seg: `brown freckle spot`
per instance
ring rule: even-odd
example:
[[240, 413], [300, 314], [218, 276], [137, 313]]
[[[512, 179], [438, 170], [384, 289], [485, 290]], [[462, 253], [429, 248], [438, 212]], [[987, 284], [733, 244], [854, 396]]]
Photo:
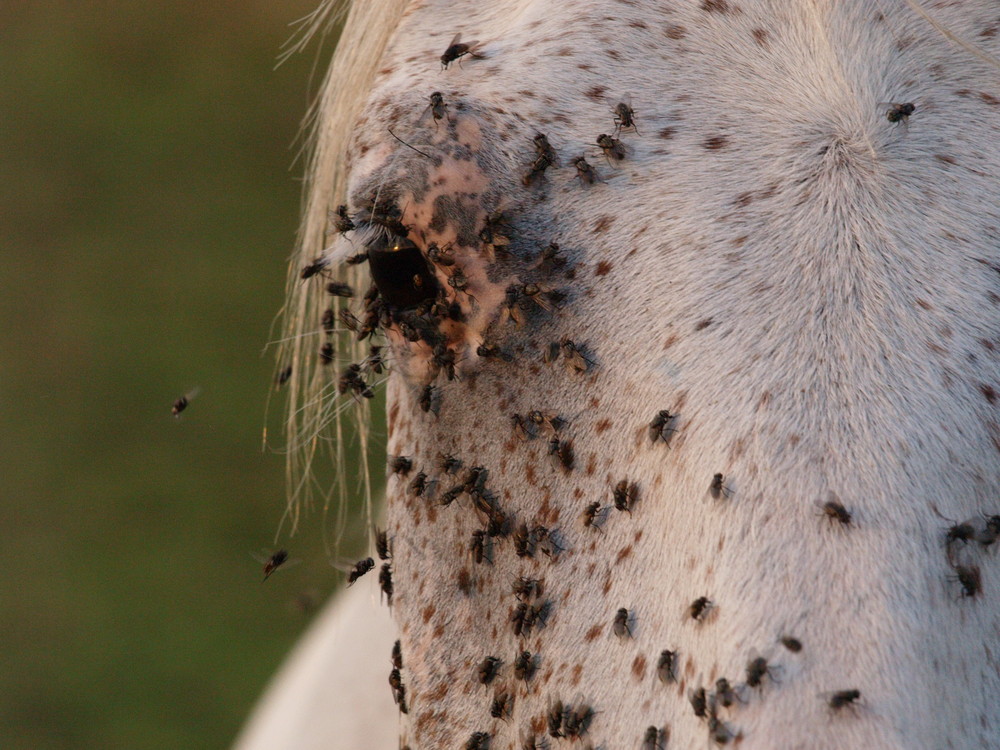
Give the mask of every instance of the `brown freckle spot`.
[[935, 159], [941, 162], [946, 164], [953, 165], [957, 163], [955, 158], [951, 156], [942, 154], [936, 154]]
[[608, 215], [602, 215], [595, 221], [593, 231], [595, 234], [607, 231], [614, 222], [616, 217]]
[[675, 132], [675, 128], [669, 127], [663, 127], [658, 133], [659, 138], [666, 140], [670, 140], [674, 136]]
[[729, 11], [729, 6], [727, 0], [702, 0], [701, 8], [707, 12], [726, 13]]
[[588, 461], [586, 469], [586, 475], [593, 475], [596, 468], [596, 453], [591, 453], [588, 458]]
[[746, 191], [736, 196], [734, 202], [737, 207], [745, 207], [752, 203], [754, 198], [754, 195], [752, 191]]
[[631, 556], [633, 550], [632, 545], [628, 545], [618, 551], [616, 558], [616, 565]]
[[615, 50], [609, 49], [604, 51], [609, 57], [616, 60], [620, 59], [620, 54]]
[[394, 67], [390, 66], [390, 67], [383, 68], [378, 71], [378, 75], [389, 75], [396, 71]]
[[583, 70], [588, 71], [592, 70], [592, 66], [588, 64], [584, 63], [578, 63], [576, 67], [579, 69]]
[[580, 487], [576, 487], [573, 492], [574, 498], [578, 499], [582, 497], [583, 497], [584, 493], [582, 489]]
[[700, 331], [706, 328], [712, 324], [713, 320], [712, 318], [708, 318], [698, 322], [695, 327], [695, 331]]
[[556, 56], [573, 56], [573, 50], [567, 47], [563, 47], [558, 50], [553, 54]]
[[648, 28], [647, 24], [642, 21], [638, 20], [632, 20], [628, 25], [633, 28], [642, 29], [646, 29]]
[[636, 656], [632, 664], [632, 673], [640, 682], [644, 677], [647, 664], [646, 659], [642, 654]]
[[980, 389], [986, 399], [990, 404], [994, 404], [997, 398], [997, 394], [995, 390], [990, 385], [981, 384]]
[[602, 101], [606, 90], [605, 86], [595, 85], [586, 91], [585, 95], [589, 98], [595, 101]]
[[440, 625], [436, 626], [433, 632], [433, 637], [436, 639], [441, 638], [444, 634], [444, 629], [443, 625], [439, 624]]
[[435, 690], [427, 694], [430, 699], [436, 701], [440, 700], [447, 696], [449, 689], [449, 682], [445, 680], [440, 683], [440, 685]]
[[424, 624], [428, 623], [436, 611], [436, 610], [433, 604], [426, 606], [422, 612], [422, 617]]
[[665, 340], [663, 345], [663, 349], [666, 350], [673, 346], [676, 343], [677, 339], [676, 335], [671, 335]]
[[925, 310], [931, 310], [933, 306], [925, 300], [921, 298], [916, 298], [916, 302], [919, 306]]
[[577, 663], [572, 670], [571, 683], [573, 686], [577, 686], [581, 680], [582, 674], [582, 665]]
[[703, 141], [702, 146], [708, 150], [718, 150], [728, 146], [728, 138], [723, 135], [717, 135], [715, 136], [710, 136]]
[[981, 339], [980, 344], [989, 351], [994, 351], [995, 347], [993, 343], [987, 339]]
[[640, 529], [635, 533], [634, 538], [635, 542], [636, 542], [640, 541], [643, 535], [643, 530]]
[[587, 632], [584, 639], [588, 642], [591, 642], [597, 638], [601, 634], [602, 630], [602, 625], [593, 625]]
[[985, 92], [980, 92], [979, 96], [982, 101], [991, 106], [995, 106], [1000, 105], [1000, 98], [997, 97]]
[[686, 34], [686, 28], [679, 25], [671, 25], [666, 28], [665, 33], [668, 38], [676, 40], [684, 38]]
[[467, 596], [471, 593], [472, 587], [472, 582], [471, 577], [467, 568], [461, 568], [457, 575], [457, 583], [460, 591]]
[[602, 433], [614, 425], [610, 420], [605, 418], [597, 422], [595, 426], [595, 429], [598, 434]]
[[551, 508], [548, 501], [550, 496], [546, 495], [538, 510], [539, 515], [543, 517], [547, 515], [550, 512]]
[[525, 477], [527, 482], [531, 485], [536, 485], [536, 476], [535, 472], [534, 465], [530, 464], [525, 468]]
[[607, 575], [605, 579], [604, 583], [602, 587], [602, 594], [607, 595], [610, 591], [612, 582], [610, 575]]
[[607, 261], [600, 261], [597, 265], [595, 272], [595, 276], [601, 277], [605, 275], [611, 271], [613, 267], [611, 263]]
[[388, 415], [389, 419], [388, 430], [390, 435], [392, 435], [399, 412], [399, 402], [393, 404], [389, 411]]
[[596, 569], [596, 562], [592, 562], [588, 564], [587, 573], [588, 577], [592, 577]]
[[599, 407], [600, 403], [600, 400], [593, 396], [590, 400], [590, 406], [595, 409]]
[[761, 46], [767, 46], [768, 42], [769, 33], [767, 30], [760, 28], [754, 28], [752, 32], [753, 37], [757, 44]]

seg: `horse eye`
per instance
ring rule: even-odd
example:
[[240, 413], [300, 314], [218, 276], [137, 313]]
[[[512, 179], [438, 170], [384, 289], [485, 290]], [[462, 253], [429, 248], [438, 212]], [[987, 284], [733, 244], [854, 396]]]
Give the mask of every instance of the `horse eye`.
[[403, 238], [389, 238], [385, 240], [377, 240], [368, 245], [368, 257], [371, 276], [383, 299], [391, 306], [398, 308], [412, 308], [436, 297], [438, 293], [438, 283], [419, 248], [410, 240]]

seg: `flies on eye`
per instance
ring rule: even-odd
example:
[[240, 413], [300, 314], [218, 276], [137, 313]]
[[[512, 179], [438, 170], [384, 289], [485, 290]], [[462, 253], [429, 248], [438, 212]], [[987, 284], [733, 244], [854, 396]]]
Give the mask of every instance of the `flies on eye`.
[[335, 210], [328, 210], [328, 219], [333, 225], [335, 232], [342, 234], [354, 230], [356, 225], [348, 214], [347, 205], [341, 205]]
[[348, 586], [352, 585], [361, 577], [370, 571], [375, 567], [375, 563], [373, 559], [369, 557], [357, 562], [349, 572], [348, 575]]
[[631, 511], [638, 499], [638, 488], [637, 484], [630, 482], [626, 479], [618, 482], [612, 492], [614, 506], [618, 511], [628, 512], [631, 516]]
[[648, 426], [648, 432], [651, 442], [655, 443], [661, 441], [668, 445], [670, 438], [669, 436], [677, 431], [669, 426], [676, 419], [677, 415], [672, 413], [668, 410], [660, 410]]
[[327, 293], [334, 296], [349, 298], [354, 296], [354, 291], [352, 287], [346, 283], [336, 282], [328, 282], [326, 289]]
[[601, 148], [609, 162], [613, 160], [618, 161], [624, 160], [626, 155], [625, 147], [620, 140], [606, 134], [600, 134], [597, 139], [597, 145]]
[[709, 487], [709, 492], [713, 499], [728, 498], [732, 495], [732, 490], [724, 484], [725, 479], [723, 473], [715, 473]]
[[631, 101], [630, 97], [625, 97], [625, 100], [616, 104], [613, 110], [614, 120], [616, 126], [615, 131], [615, 135], [619, 135], [622, 131], [631, 129], [639, 135], [634, 118], [634, 111], [631, 105]]
[[588, 185], [592, 185], [596, 183], [599, 178], [591, 165], [586, 160], [585, 156], [577, 156], [572, 161], [572, 165], [577, 169], [577, 177], [584, 183]]
[[316, 258], [310, 263], [303, 267], [300, 273], [300, 278], [304, 280], [308, 279], [322, 272], [329, 264], [329, 259], [322, 256]]
[[615, 616], [613, 622], [613, 633], [619, 638], [632, 637], [632, 632], [629, 623], [631, 616], [628, 608], [619, 608]]
[[392, 580], [391, 563], [384, 563], [380, 571], [379, 578], [379, 583], [381, 591], [386, 596], [387, 604], [391, 607], [394, 590]]
[[447, 111], [448, 107], [441, 93], [436, 91], [431, 94], [429, 98], [429, 104], [418, 124], [420, 124], [425, 121], [429, 114], [435, 122], [435, 127], [437, 127], [437, 122], [447, 117]]
[[387, 531], [376, 527], [374, 531], [375, 546], [378, 555], [381, 560], [387, 560], [391, 558], [391, 544]]
[[556, 164], [557, 157], [554, 149], [548, 140], [546, 135], [539, 133], [533, 138], [536, 152], [536, 156], [531, 165], [528, 172], [523, 176], [523, 182], [526, 186], [531, 184], [544, 173], [547, 168]]
[[457, 33], [445, 51], [441, 56], [442, 69], [447, 69], [452, 62], [459, 61], [460, 63], [461, 58], [467, 55], [480, 60], [483, 56], [474, 51], [479, 42], [473, 41], [466, 43], [461, 42], [461, 33]]
[[641, 750], [664, 750], [669, 737], [669, 733], [666, 727], [658, 729], [656, 726], [649, 726], [645, 732]]
[[436, 265], [449, 267], [455, 264], [455, 259], [451, 244], [447, 244], [443, 247], [439, 247], [436, 243], [432, 242], [427, 245], [427, 258]]
[[757, 688], [761, 687], [766, 676], [768, 678], [775, 683], [775, 668], [771, 666], [765, 658], [759, 656], [752, 659], [746, 666], [746, 682], [747, 686]]
[[410, 309], [432, 300], [437, 296], [439, 287], [436, 279], [419, 248], [410, 240], [398, 238], [391, 242], [385, 243], [377, 241], [369, 244], [367, 252], [372, 279], [385, 302], [393, 308]]
[[515, 580], [512, 585], [513, 591], [516, 597], [523, 601], [529, 601], [540, 596], [542, 594], [544, 582], [542, 580], [529, 578], [522, 576]]
[[657, 666], [657, 675], [661, 682], [665, 683], [671, 683], [676, 681], [676, 672], [678, 652], [669, 650], [663, 650], [659, 658]]
[[706, 596], [701, 596], [689, 605], [688, 610], [688, 616], [697, 622], [702, 622], [711, 610], [713, 606], [713, 602]]
[[602, 509], [599, 502], [594, 502], [587, 505], [581, 516], [584, 526], [601, 532], [601, 526], [606, 517], [608, 509], [604, 508]]

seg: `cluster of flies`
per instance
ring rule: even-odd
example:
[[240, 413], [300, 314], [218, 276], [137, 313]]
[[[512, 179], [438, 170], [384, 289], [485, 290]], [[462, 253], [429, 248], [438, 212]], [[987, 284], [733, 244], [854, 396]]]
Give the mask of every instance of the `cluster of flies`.
[[[377, 329], [397, 325], [405, 339], [429, 344], [436, 371], [455, 379], [455, 359], [439, 327], [442, 320], [464, 321], [459, 304], [449, 301], [419, 249], [407, 238], [410, 228], [402, 224], [398, 208], [373, 204], [368, 222], [383, 228], [391, 241], [376, 241], [346, 261], [350, 264], [369, 262], [374, 280], [364, 299], [363, 319], [343, 308], [337, 316], [330, 307], [322, 315], [320, 325], [329, 340], [340, 322], [360, 340], [373, 336]], [[492, 563], [492, 540], [512, 536], [517, 556], [532, 557], [539, 550], [553, 558], [562, 550], [555, 532], [541, 526], [514, 525], [486, 486], [488, 470], [475, 466], [441, 495], [440, 504], [446, 506], [467, 494], [486, 525], [472, 533], [469, 549], [475, 563]], [[711, 693], [702, 687], [688, 693], [694, 715], [707, 721], [710, 739], [721, 746], [735, 737], [717, 711], [744, 702], [744, 689], [762, 689], [766, 679], [775, 682], [774, 669], [762, 656], [748, 662], [744, 686], [735, 687], [725, 678], [718, 678]], [[565, 421], [556, 415], [535, 411], [510, 417], [515, 435], [523, 441], [546, 435], [553, 464], [567, 472], [573, 468], [572, 442], [559, 437]], [[509, 618], [514, 634], [520, 638], [545, 625], [552, 603], [542, 599], [543, 580], [521, 577], [512, 585], [517, 602]], [[501, 315], [521, 327], [531, 306], [550, 311], [564, 299], [561, 293], [539, 283], [508, 286]], [[554, 700], [547, 713], [548, 735], [553, 738], [580, 738], [586, 734], [596, 713], [588, 704], [573, 706]], [[382, 373], [385, 365], [380, 346], [373, 345], [366, 360], [349, 365], [340, 376], [337, 391], [367, 398], [374, 395], [364, 376]], [[614, 107], [614, 135], [601, 134], [596, 141], [609, 162], [625, 159], [627, 150], [617, 136], [628, 130], [638, 133], [631, 105], [622, 101]], [[946, 534], [949, 563], [953, 545], [974, 540], [987, 547], [1000, 537], [1000, 516], [987, 516], [983, 525], [968, 522], [953, 525]], [[580, 375], [594, 364], [570, 338], [551, 343], [542, 357], [547, 364], [562, 358], [568, 370]], [[559, 159], [547, 136], [539, 132], [534, 138], [535, 155], [523, 179], [525, 186], [537, 183], [549, 167], [558, 166]], [[448, 270], [449, 286], [456, 294], [467, 292], [468, 281], [456, 264], [450, 247], [440, 248], [432, 244], [425, 255], [436, 267]], [[376, 530], [376, 550], [383, 563], [379, 578], [381, 591], [391, 606], [393, 590], [390, 546], [386, 531]], [[402, 713], [408, 713], [400, 642], [395, 641], [389, 682], [395, 702]], [[648, 425], [649, 440], [669, 445], [677, 415], [661, 409]], [[624, 478], [612, 489], [613, 508], [631, 514], [639, 497], [638, 486]], [[440, 58], [443, 70], [465, 57], [481, 58], [475, 41], [463, 43], [457, 34]], [[978, 567], [951, 563], [965, 596], [975, 596], [981, 591]], [[512, 662], [514, 679], [530, 681], [537, 670], [538, 655], [523, 649]], [[509, 237], [496, 229], [503, 219], [493, 215], [479, 236], [491, 253], [509, 244]], [[655, 673], [663, 684], [677, 681], [678, 651], [662, 650]], [[487, 655], [476, 670], [481, 685], [493, 684], [503, 665], [501, 658]], [[670, 730], [649, 726], [643, 735], [642, 750], [665, 750]], [[553, 242], [542, 253], [534, 267], [551, 272], [567, 265]], [[500, 688], [491, 703], [490, 714], [497, 719], [510, 716], [514, 699], [509, 691]], [[626, 607], [618, 609], [611, 627], [618, 638], [632, 637], [633, 615]], [[859, 701], [860, 691], [851, 688], [830, 694], [827, 703], [834, 712]], [[713, 609], [713, 602], [703, 595], [688, 605], [687, 616], [701, 624]], [[346, 234], [358, 226], [343, 205], [329, 216], [335, 231]], [[585, 507], [583, 526], [599, 530], [608, 510], [596, 502]], [[850, 527], [853, 516], [833, 499], [821, 511], [831, 521]], [[407, 492], [415, 496], [429, 495], [436, 482], [420, 471], [409, 482]], [[582, 155], [571, 161], [582, 183], [593, 185], [600, 177]], [[428, 383], [417, 400], [423, 412], [437, 411], [438, 390]], [[910, 103], [892, 105], [886, 115], [890, 123], [905, 122], [916, 108]], [[432, 93], [428, 110], [436, 122], [447, 117], [447, 106], [440, 91]], [[333, 298], [352, 298], [355, 291], [348, 285], [327, 278], [326, 291]], [[708, 491], [715, 500], [731, 496], [722, 473], [714, 474]], [[475, 731], [464, 745], [467, 750], [487, 750], [492, 734]], [[327, 259], [319, 258], [302, 268], [301, 279], [326, 275]], [[372, 557], [357, 562], [348, 573], [348, 586], [375, 567]], [[390, 457], [389, 469], [404, 477], [414, 469], [409, 457]], [[287, 558], [287, 551], [279, 549], [264, 565], [265, 581]], [[479, 357], [510, 359], [499, 347], [483, 344], [476, 350]], [[445, 455], [439, 465], [445, 476], [456, 476], [462, 462]], [[320, 347], [320, 362], [325, 365], [333, 362], [333, 343], [328, 340]], [[521, 742], [525, 750], [543, 747], [544, 740], [531, 735]], [[799, 640], [784, 636], [781, 643], [794, 654], [802, 649]], [[177, 417], [188, 405], [190, 394], [175, 401], [172, 412]], [[288, 366], [277, 376], [278, 387], [292, 376]]]
[[992, 514], [983, 514], [959, 523], [954, 522], [945, 530], [944, 541], [947, 563], [953, 574], [949, 579], [958, 583], [961, 588], [960, 598], [977, 598], [982, 592], [981, 568], [973, 563], [960, 560], [959, 551], [972, 542], [982, 549], [990, 548], [1000, 537], [1000, 515]]
[[[617, 136], [628, 130], [638, 134], [634, 117], [634, 111], [629, 102], [618, 102], [613, 110], [615, 129], [612, 135], [602, 134], [597, 137], [596, 144], [601, 150], [609, 163], [623, 161], [627, 154], [625, 146]], [[533, 138], [535, 153], [529, 166], [521, 179], [525, 187], [539, 184], [549, 167], [559, 167], [559, 160], [554, 148], [545, 134], [537, 133]], [[573, 157], [570, 164], [576, 171], [576, 176], [584, 185], [593, 185], [602, 180], [593, 166], [589, 163], [584, 155]]]

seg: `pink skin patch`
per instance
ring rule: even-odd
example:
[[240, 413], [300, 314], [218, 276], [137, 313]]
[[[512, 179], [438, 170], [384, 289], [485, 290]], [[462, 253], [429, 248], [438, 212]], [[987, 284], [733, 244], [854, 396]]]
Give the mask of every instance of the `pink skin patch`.
[[[497, 190], [473, 158], [456, 158], [445, 145], [454, 146], [455, 140], [440, 132], [429, 145], [421, 144], [420, 149], [434, 154], [439, 163], [430, 166], [425, 180], [430, 189], [422, 191], [418, 202], [412, 192], [399, 192], [396, 204], [403, 208], [401, 223], [411, 229], [408, 237], [426, 254], [433, 245], [446, 252], [455, 261], [450, 265], [429, 263], [443, 291], [447, 303], [457, 302], [466, 318], [462, 323], [447, 319], [440, 321], [440, 328], [455, 357], [456, 369], [460, 371], [472, 369], [478, 360], [476, 348], [483, 341], [486, 328], [498, 317], [507, 286], [518, 281], [514, 275], [492, 282], [488, 277], [489, 268], [495, 258], [495, 247], [507, 243], [499, 236], [491, 245], [476, 238], [476, 245], [460, 244], [461, 229], [454, 222], [441, 216], [440, 206], [443, 198], [462, 213], [462, 223], [484, 229], [491, 214], [483, 204], [483, 197]], [[434, 378], [438, 368], [432, 363], [432, 349], [426, 342], [408, 342], [394, 323], [385, 333], [397, 352], [403, 373], [410, 379], [426, 383]], [[482, 145], [482, 135], [479, 124], [470, 116], [459, 116], [452, 119], [459, 146], [474, 152]], [[439, 143], [443, 146], [440, 151], [433, 147]]]

